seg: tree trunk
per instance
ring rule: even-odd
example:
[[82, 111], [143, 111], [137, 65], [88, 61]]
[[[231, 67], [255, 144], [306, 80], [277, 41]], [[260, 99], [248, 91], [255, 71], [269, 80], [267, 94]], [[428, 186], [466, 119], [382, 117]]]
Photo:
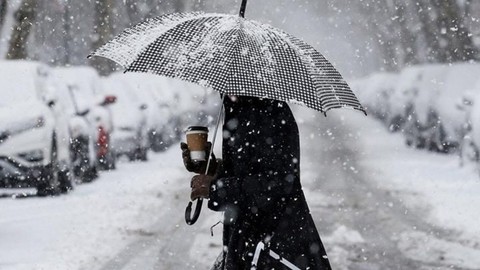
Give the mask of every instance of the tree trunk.
[[3, 22], [4, 24], [7, 8], [7, 0], [0, 0], [0, 34], [3, 28]]
[[442, 16], [442, 23], [446, 28], [448, 37], [449, 45], [446, 52], [447, 58], [449, 62], [460, 61], [464, 61], [471, 60], [475, 59], [477, 52], [474, 47], [472, 39], [470, 38], [471, 34], [465, 24], [461, 10], [456, 0], [443, 0], [444, 5], [445, 7], [444, 16]]
[[441, 50], [438, 37], [439, 37], [440, 31], [432, 20], [430, 13], [430, 6], [421, 0], [417, 2], [418, 8], [418, 17], [420, 22], [421, 28], [421, 34], [425, 43], [427, 59], [428, 62], [438, 62], [439, 58], [438, 54], [439, 54]]
[[395, 35], [395, 29], [396, 24], [389, 19], [395, 15], [390, 13], [389, 7], [384, 2], [378, 3], [375, 1], [369, 0], [367, 1], [360, 1], [356, 3], [359, 12], [365, 20], [363, 23], [372, 37], [372, 43], [375, 43], [381, 54], [379, 58], [384, 69], [388, 71], [397, 71], [400, 67], [398, 61], [398, 36]]
[[[108, 42], [113, 36], [113, 28], [112, 24], [114, 4], [114, 0], [97, 0], [95, 3], [95, 37], [92, 44], [92, 51], [98, 48]], [[96, 57], [91, 60], [91, 65], [96, 68], [98, 72], [102, 75], [108, 75], [115, 69], [115, 65], [110, 60], [100, 57]]]
[[139, 8], [138, 3], [136, 0], [125, 0], [126, 7], [126, 11], [129, 18], [129, 21], [130, 25], [134, 25], [138, 23], [142, 20], [144, 19]]
[[185, 12], [186, 10], [185, 4], [184, 1], [180, 0], [176, 0], [178, 1], [175, 1], [174, 8], [174, 12]]
[[12, 31], [12, 35], [10, 40], [9, 49], [7, 55], [7, 59], [23, 59], [27, 58], [28, 54], [27, 49], [27, 41], [31, 31], [31, 28], [34, 23], [37, 6], [36, 0], [24, 0], [17, 11], [15, 13], [15, 17], [16, 23]]
[[402, 51], [400, 62], [401, 66], [412, 64], [416, 64], [418, 62], [417, 55], [416, 41], [415, 36], [411, 31], [407, 23], [408, 17], [408, 4], [402, 3], [399, 0], [394, 1], [396, 7], [395, 12], [397, 18], [398, 24], [397, 22], [400, 35], [398, 38], [398, 42]]

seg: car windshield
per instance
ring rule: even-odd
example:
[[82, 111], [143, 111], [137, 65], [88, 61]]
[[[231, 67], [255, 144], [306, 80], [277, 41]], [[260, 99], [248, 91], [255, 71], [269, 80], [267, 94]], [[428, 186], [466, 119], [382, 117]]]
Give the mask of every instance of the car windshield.
[[6, 68], [0, 68], [0, 94], [2, 98], [0, 100], [0, 107], [4, 107], [21, 102], [26, 102], [37, 99], [37, 93], [36, 93], [34, 76], [25, 76], [18, 72], [14, 69]]
[[78, 112], [82, 112], [88, 110], [92, 108], [97, 100], [94, 94], [95, 90], [95, 76], [91, 74], [90, 70], [86, 69], [74, 69], [58, 68], [54, 71], [54, 75], [57, 80], [62, 81], [66, 83], [60, 90], [62, 97], [69, 100], [67, 106], [70, 108], [76, 109]]

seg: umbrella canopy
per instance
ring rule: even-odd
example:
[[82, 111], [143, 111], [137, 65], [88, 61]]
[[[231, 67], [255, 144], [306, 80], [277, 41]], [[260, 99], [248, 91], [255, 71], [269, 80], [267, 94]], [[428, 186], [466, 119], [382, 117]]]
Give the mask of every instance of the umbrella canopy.
[[126, 30], [110, 42], [96, 50], [92, 55], [109, 58], [125, 67], [127, 72], [146, 72], [185, 80], [205, 86], [227, 95], [241, 95], [272, 99], [301, 104], [324, 113], [333, 108], [347, 107], [366, 112], [340, 74], [327, 59], [311, 46], [297, 38], [271, 26], [233, 15], [193, 12], [191, 13], [174, 13], [150, 19]]

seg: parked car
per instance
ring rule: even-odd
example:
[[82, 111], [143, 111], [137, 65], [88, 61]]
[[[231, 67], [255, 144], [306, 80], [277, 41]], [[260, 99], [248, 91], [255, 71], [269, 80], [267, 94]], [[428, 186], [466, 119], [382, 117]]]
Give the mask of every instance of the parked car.
[[457, 150], [463, 138], [462, 131], [465, 117], [463, 111], [458, 109], [458, 98], [462, 96], [476, 81], [480, 72], [480, 65], [472, 64], [457, 64], [453, 65], [428, 65], [422, 67], [421, 78], [417, 85], [418, 89], [411, 105], [411, 111], [408, 115], [408, 120], [405, 126], [405, 133], [407, 136], [407, 142], [418, 147], [423, 147], [440, 152], [453, 152]]
[[145, 115], [147, 132], [148, 148], [156, 152], [163, 150], [165, 146], [163, 139], [163, 130], [168, 121], [168, 113], [165, 111], [164, 102], [169, 97], [161, 96], [158, 88], [163, 86], [161, 82], [163, 78], [157, 75], [142, 73], [123, 73], [119, 74], [112, 74], [110, 77], [111, 80], [117, 80], [122, 81], [129, 90], [129, 94], [136, 97], [134, 99], [137, 104], [144, 105], [145, 109], [141, 112]]
[[462, 64], [455, 64], [450, 66], [445, 79], [444, 91], [439, 96], [435, 103], [440, 119], [440, 124], [445, 133], [445, 140], [443, 143], [455, 151], [457, 150], [464, 136], [464, 127], [466, 115], [464, 110], [459, 110], [458, 103], [462, 96], [466, 97], [469, 95], [477, 95], [480, 89], [473, 87], [479, 78], [480, 70], [480, 64], [460, 63]]
[[447, 151], [443, 143], [445, 135], [443, 130], [439, 123], [439, 115], [434, 101], [438, 95], [442, 90], [445, 75], [447, 71], [447, 66], [443, 65], [426, 65], [417, 67], [418, 73], [416, 80], [414, 80], [410, 92], [411, 97], [407, 103], [405, 112], [406, 120], [403, 128], [407, 144], [419, 148], [426, 148], [435, 151]]
[[111, 113], [108, 107], [115, 100], [110, 97], [105, 96], [101, 92], [100, 78], [95, 70], [89, 67], [70, 67], [66, 68], [55, 68], [55, 74], [58, 80], [64, 84], [62, 88], [63, 97], [70, 105], [70, 109], [69, 114], [71, 118], [71, 134], [73, 135], [72, 146], [74, 153], [72, 158], [76, 160], [76, 175], [84, 180], [89, 181], [96, 177], [97, 170], [102, 169], [111, 169], [115, 168], [115, 157], [110, 145], [110, 139], [113, 128]]
[[472, 89], [466, 92], [458, 102], [457, 108], [464, 113], [463, 132], [462, 131], [463, 139], [461, 142], [459, 151], [460, 163], [462, 166], [468, 163], [475, 163], [480, 171], [480, 78], [472, 88]]
[[147, 116], [146, 112], [148, 105], [142, 102], [134, 92], [136, 90], [120, 76], [111, 76], [102, 80], [104, 94], [116, 96], [116, 103], [109, 106], [112, 112], [113, 124], [115, 131], [111, 137], [111, 144], [116, 157], [125, 155], [131, 160], [140, 160], [144, 161], [148, 159], [147, 156], [149, 144], [148, 137]]
[[0, 115], [0, 182], [1, 186], [18, 187], [36, 187], [38, 196], [54, 195], [61, 191], [65, 192], [73, 188], [71, 173], [72, 166], [69, 156], [68, 120], [65, 116], [62, 106], [58, 102], [55, 90], [47, 84], [50, 76], [50, 69], [46, 66], [39, 63], [22, 61], [0, 61]]
[[[167, 92], [170, 93], [168, 104], [170, 105], [170, 122], [168, 126], [172, 129], [168, 132], [175, 142], [184, 137], [184, 132], [187, 127], [193, 125], [198, 125], [207, 126], [215, 124], [214, 121], [217, 119], [218, 109], [221, 104], [220, 95], [211, 89], [176, 79], [165, 78], [165, 87], [159, 88], [162, 97], [167, 96]], [[182, 89], [179, 91], [175, 89]]]
[[412, 115], [412, 107], [413, 101], [418, 92], [418, 84], [422, 77], [422, 68], [418, 66], [413, 66], [405, 69], [399, 74], [393, 91], [389, 98], [389, 115], [386, 121], [390, 131], [394, 132], [405, 131], [404, 126], [408, 119], [411, 119]]
[[374, 116], [386, 124], [389, 128], [389, 130], [394, 131], [398, 130], [398, 127], [392, 123], [392, 103], [398, 102], [392, 99], [398, 79], [399, 75], [394, 73], [381, 72], [383, 73], [376, 73], [358, 82], [352, 84], [352, 88], [358, 88], [357, 91], [364, 107]]

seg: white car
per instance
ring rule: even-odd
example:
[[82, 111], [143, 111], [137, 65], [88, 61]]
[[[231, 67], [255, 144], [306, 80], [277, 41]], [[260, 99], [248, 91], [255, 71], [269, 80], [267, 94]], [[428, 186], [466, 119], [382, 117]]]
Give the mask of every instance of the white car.
[[480, 73], [480, 65], [476, 64], [462, 63], [463, 64], [443, 65], [428, 65], [422, 66], [421, 76], [419, 80], [416, 84], [418, 90], [411, 105], [411, 111], [405, 127], [405, 133], [407, 135], [407, 141], [419, 147], [425, 147], [431, 150], [442, 152], [450, 152], [458, 150], [464, 135], [465, 112], [458, 109], [458, 101], [466, 92], [470, 90], [477, 80]]
[[47, 82], [50, 75], [48, 67], [38, 63], [23, 61], [0, 61], [0, 93], [1, 97], [0, 102], [0, 185], [11, 187], [36, 187], [38, 196], [53, 195], [61, 191], [67, 191], [72, 188], [71, 165], [69, 154], [69, 146], [68, 123], [55, 94], [55, 90], [48, 86]]
[[396, 103], [399, 101], [392, 100], [399, 75], [394, 73], [381, 72], [383, 73], [376, 73], [359, 81], [352, 83], [352, 87], [357, 88], [357, 92], [362, 103], [366, 107], [367, 111], [383, 122], [388, 126], [390, 131], [398, 131], [399, 127], [392, 111], [392, 103]]
[[120, 75], [103, 79], [103, 85], [104, 95], [116, 96], [116, 102], [110, 106], [113, 120], [114, 132], [111, 137], [111, 142], [113, 150], [116, 156], [126, 155], [131, 160], [147, 160], [148, 146], [149, 148], [148, 135], [147, 116], [146, 112], [148, 105], [142, 102], [134, 92], [135, 88], [130, 84], [125, 82]]
[[113, 129], [111, 114], [106, 105], [110, 104], [105, 97], [100, 94], [100, 79], [95, 70], [89, 67], [67, 67], [65, 68], [54, 68], [54, 75], [61, 86], [59, 87], [63, 101], [68, 104], [67, 113], [70, 118], [70, 131], [72, 138], [72, 159], [74, 160], [75, 174], [83, 181], [91, 181], [96, 177], [98, 169], [113, 169], [115, 166], [115, 161], [113, 153], [110, 148], [109, 139]]

